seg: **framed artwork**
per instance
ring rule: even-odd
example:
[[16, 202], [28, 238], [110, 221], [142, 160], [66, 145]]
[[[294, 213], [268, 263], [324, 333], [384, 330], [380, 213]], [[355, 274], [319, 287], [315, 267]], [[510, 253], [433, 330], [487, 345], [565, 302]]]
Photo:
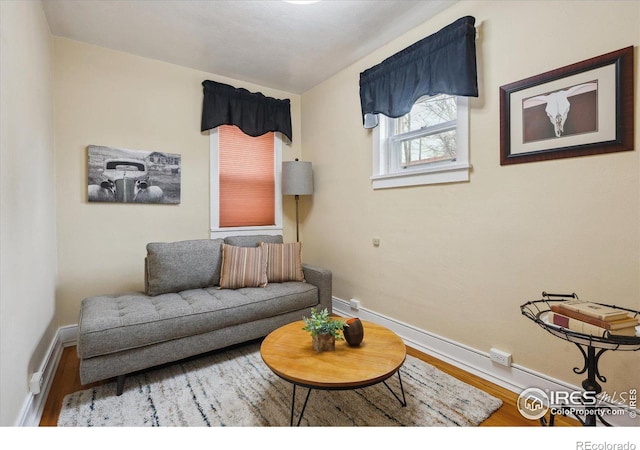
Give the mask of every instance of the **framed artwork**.
[[502, 165], [632, 150], [634, 145], [634, 129], [633, 46], [622, 49], [506, 85], [500, 87], [500, 161]]
[[181, 183], [181, 156], [177, 154], [134, 150], [91, 145], [88, 148], [88, 202], [140, 203], [175, 204], [180, 203]]

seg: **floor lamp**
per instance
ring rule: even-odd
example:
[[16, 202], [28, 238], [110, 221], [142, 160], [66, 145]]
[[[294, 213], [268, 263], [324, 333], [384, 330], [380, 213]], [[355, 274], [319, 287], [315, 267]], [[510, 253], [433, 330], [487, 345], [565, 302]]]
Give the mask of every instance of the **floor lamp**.
[[294, 195], [296, 204], [296, 241], [299, 242], [299, 223], [298, 204], [300, 195], [309, 195], [313, 194], [313, 179], [312, 166], [311, 162], [299, 161], [296, 157], [295, 161], [284, 161], [282, 167], [282, 195]]

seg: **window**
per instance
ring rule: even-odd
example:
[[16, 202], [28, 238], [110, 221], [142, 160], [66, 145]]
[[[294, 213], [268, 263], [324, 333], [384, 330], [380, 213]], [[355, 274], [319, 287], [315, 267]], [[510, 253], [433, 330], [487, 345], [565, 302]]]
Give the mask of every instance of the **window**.
[[392, 119], [379, 113], [380, 125], [374, 129], [373, 150], [373, 168], [372, 183], [374, 189], [463, 181], [469, 180], [468, 135], [468, 97], [447, 95], [423, 96], [413, 106], [410, 112], [400, 118]]
[[211, 196], [210, 200], [211, 220], [211, 238], [245, 234], [282, 234], [282, 206], [280, 180], [281, 155], [282, 141], [279, 133], [270, 132], [257, 137], [248, 136], [238, 128], [230, 125], [222, 125], [210, 131], [211, 181]]

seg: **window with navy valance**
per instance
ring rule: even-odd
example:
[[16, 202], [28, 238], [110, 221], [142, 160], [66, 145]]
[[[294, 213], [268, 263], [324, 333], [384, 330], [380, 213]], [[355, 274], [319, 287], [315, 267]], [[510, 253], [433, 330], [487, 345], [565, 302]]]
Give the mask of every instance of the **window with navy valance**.
[[265, 96], [261, 93], [252, 93], [245, 89], [235, 87], [221, 83], [207, 80], [202, 83], [204, 92], [201, 131], [209, 130], [222, 125], [234, 125], [241, 129], [246, 135], [257, 137], [271, 131], [281, 132], [292, 142], [292, 131], [290, 107], [290, 99], [281, 100]]
[[394, 118], [401, 117], [410, 111], [413, 104], [421, 97], [427, 95], [447, 94], [459, 96], [478, 97], [475, 40], [475, 17], [467, 16], [461, 18], [437, 32], [419, 41], [360, 74], [360, 94], [364, 128], [374, 128], [378, 123], [377, 113]]

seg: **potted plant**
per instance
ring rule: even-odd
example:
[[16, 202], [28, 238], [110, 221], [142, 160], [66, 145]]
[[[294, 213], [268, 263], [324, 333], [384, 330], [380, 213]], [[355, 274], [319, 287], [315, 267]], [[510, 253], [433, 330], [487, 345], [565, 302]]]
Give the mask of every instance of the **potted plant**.
[[303, 330], [309, 332], [312, 337], [313, 348], [318, 352], [335, 349], [335, 339], [342, 340], [341, 332], [344, 326], [344, 322], [340, 320], [330, 318], [328, 311], [326, 308], [319, 312], [314, 308], [312, 308], [310, 317], [303, 317], [304, 325]]

